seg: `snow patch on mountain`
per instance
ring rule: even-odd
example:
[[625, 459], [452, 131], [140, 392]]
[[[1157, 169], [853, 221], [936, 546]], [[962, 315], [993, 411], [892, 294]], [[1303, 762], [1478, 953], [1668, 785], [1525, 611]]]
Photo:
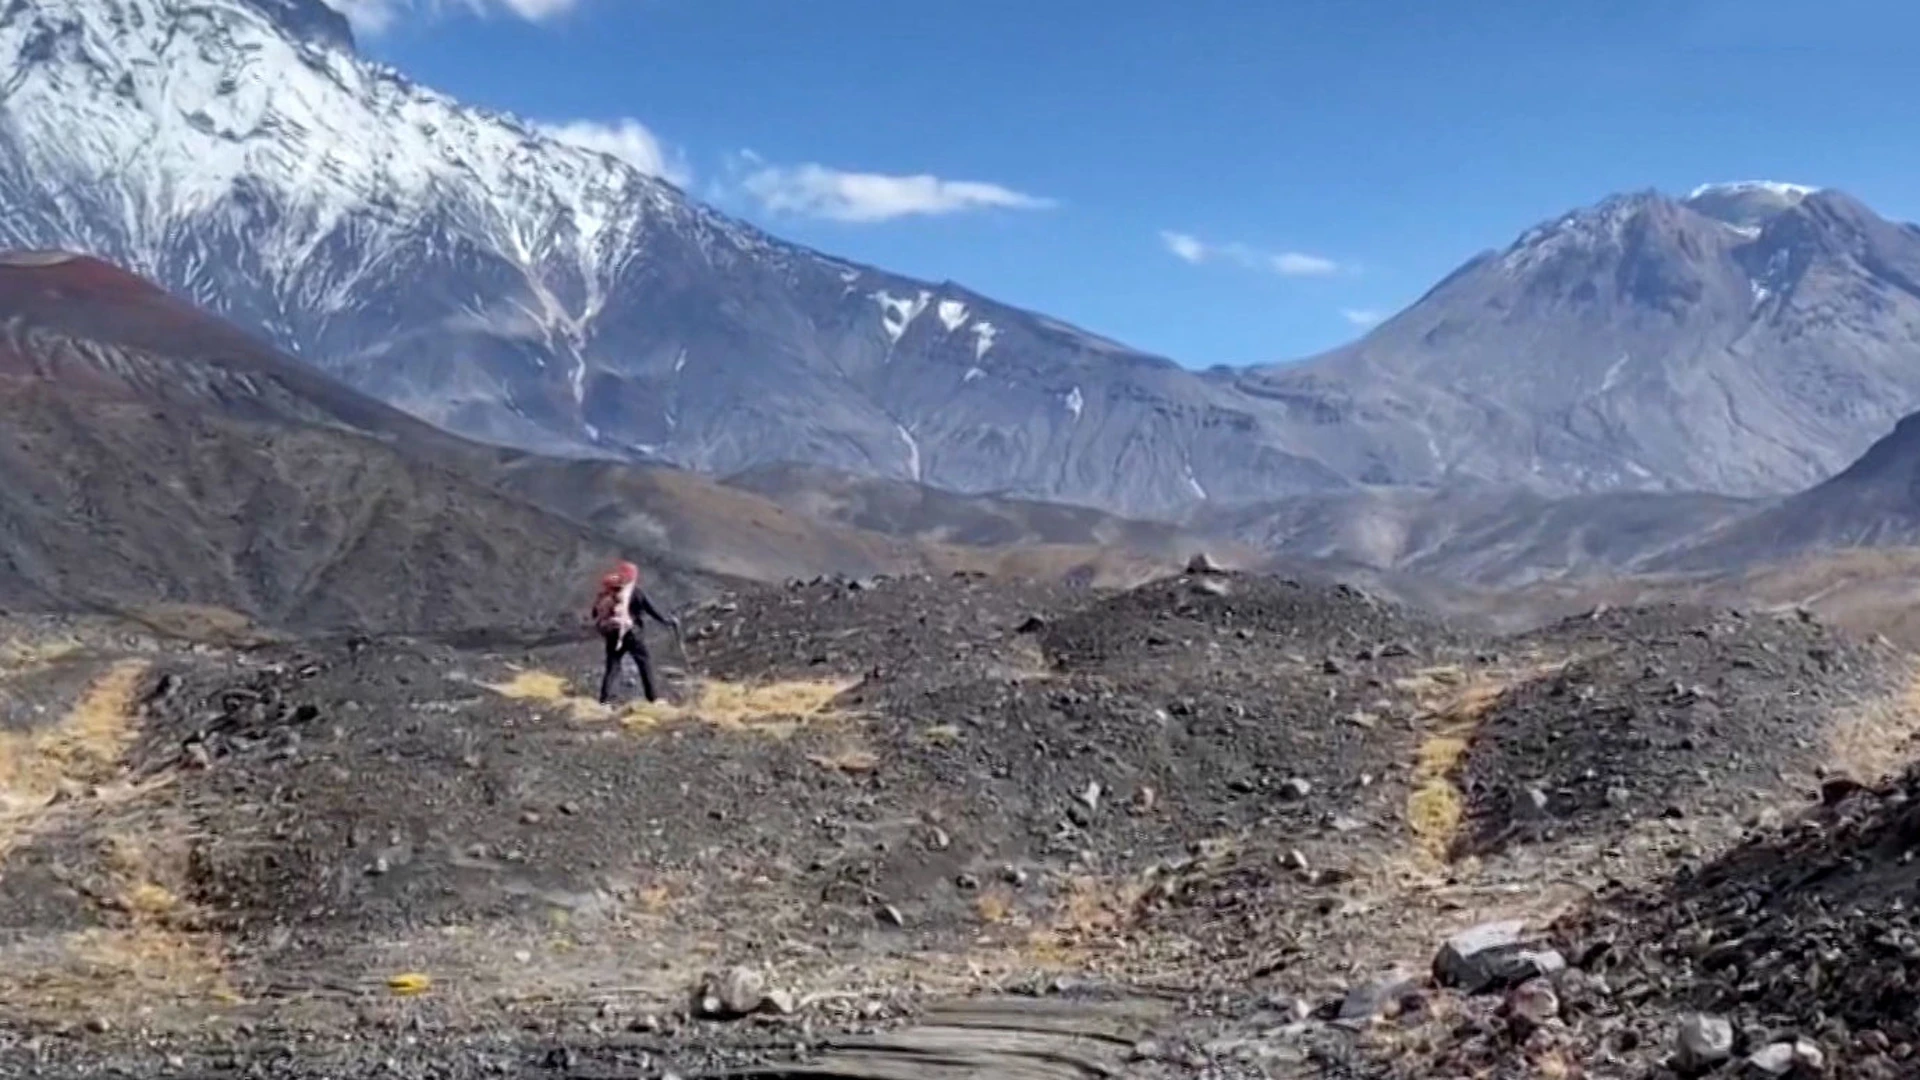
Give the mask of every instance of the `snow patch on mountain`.
[[895, 424], [895, 430], [905, 445], [908, 453], [908, 470], [910, 478], [915, 482], [920, 482], [922, 478], [922, 467], [921, 450], [919, 444], [905, 425]]
[[1183, 477], [1189, 489], [1195, 497], [1201, 500], [1205, 500], [1209, 497], [1206, 489], [1198, 480], [1194, 473], [1191, 461], [1183, 463]]
[[972, 326], [972, 331], [975, 336], [975, 360], [983, 360], [993, 345], [998, 332], [997, 328], [992, 324], [983, 320], [977, 320]]
[[911, 297], [897, 297], [885, 290], [873, 292], [872, 297], [881, 307], [882, 326], [890, 341], [897, 344], [912, 324], [928, 308], [932, 294], [924, 290]]
[[963, 302], [952, 300], [941, 300], [938, 305], [937, 314], [942, 324], [949, 333], [956, 331], [966, 322], [969, 314], [967, 306]]

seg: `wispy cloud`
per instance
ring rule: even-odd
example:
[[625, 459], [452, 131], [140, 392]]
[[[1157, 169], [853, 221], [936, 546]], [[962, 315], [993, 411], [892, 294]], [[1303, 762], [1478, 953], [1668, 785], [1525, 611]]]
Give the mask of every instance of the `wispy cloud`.
[[692, 170], [681, 153], [670, 149], [647, 127], [636, 120], [623, 119], [613, 122], [577, 121], [537, 124], [539, 130], [554, 139], [620, 159], [648, 175], [660, 178], [684, 188], [692, 182]]
[[1292, 251], [1278, 252], [1265, 251], [1242, 243], [1210, 243], [1188, 233], [1168, 230], [1159, 235], [1169, 253], [1188, 263], [1196, 265], [1211, 262], [1224, 262], [1250, 269], [1292, 277], [1324, 277], [1342, 273], [1351, 269], [1336, 261], [1322, 256]]
[[412, 15], [439, 15], [451, 10], [461, 10], [482, 15], [499, 13], [535, 22], [544, 21], [567, 13], [581, 6], [585, 0], [324, 0], [350, 19], [357, 32], [378, 35], [403, 18]]
[[1385, 313], [1371, 309], [1342, 309], [1340, 314], [1347, 322], [1356, 327], [1363, 328], [1372, 327], [1385, 319]]
[[1177, 257], [1191, 264], [1198, 264], [1204, 262], [1208, 256], [1208, 248], [1202, 241], [1189, 234], [1170, 231], [1164, 231], [1161, 236], [1169, 251]]
[[738, 155], [735, 167], [744, 170], [736, 186], [770, 213], [852, 223], [879, 223], [911, 216], [938, 216], [989, 210], [1045, 210], [1057, 205], [1053, 200], [1024, 193], [996, 183], [947, 179], [927, 174], [899, 175], [847, 171], [812, 163], [789, 166], [767, 164], [749, 151]]

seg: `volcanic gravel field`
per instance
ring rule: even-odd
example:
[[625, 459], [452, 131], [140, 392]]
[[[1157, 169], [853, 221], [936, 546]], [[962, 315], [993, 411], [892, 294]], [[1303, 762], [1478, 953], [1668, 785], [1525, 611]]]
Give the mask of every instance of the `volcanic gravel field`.
[[[670, 701], [597, 706], [598, 641], [505, 645], [374, 638], [199, 644], [98, 620], [10, 620], [0, 661], [0, 1070], [52, 1076], [1096, 1077], [1627, 1076], [1785, 1066], [1835, 1075], [1907, 1075], [1915, 1042], [1910, 791], [1910, 659], [1884, 642], [1846, 640], [1797, 611], [1606, 610], [1511, 638], [1480, 637], [1342, 585], [1198, 571], [1116, 594], [962, 576], [806, 583], [727, 595], [685, 613], [685, 646], [650, 628]], [[1493, 920], [1523, 920], [1525, 943], [1566, 963], [1466, 987], [1431, 963], [1448, 935]], [[1695, 1013], [1733, 1025], [1735, 1046], [1708, 1062], [1674, 1051]]]

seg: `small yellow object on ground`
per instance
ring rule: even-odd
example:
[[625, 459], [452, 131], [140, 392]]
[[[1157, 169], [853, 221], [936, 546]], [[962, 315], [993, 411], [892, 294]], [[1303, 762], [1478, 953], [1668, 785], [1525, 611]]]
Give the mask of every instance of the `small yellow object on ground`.
[[399, 996], [412, 996], [424, 993], [431, 987], [432, 980], [428, 975], [417, 973], [405, 973], [392, 976], [386, 982], [392, 993]]

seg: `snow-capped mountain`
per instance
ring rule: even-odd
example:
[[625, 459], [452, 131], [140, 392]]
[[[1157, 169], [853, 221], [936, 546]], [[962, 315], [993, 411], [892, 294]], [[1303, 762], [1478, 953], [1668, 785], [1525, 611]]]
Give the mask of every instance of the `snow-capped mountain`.
[[1484, 483], [1547, 492], [1701, 487], [1742, 494], [1796, 489], [1842, 467], [1920, 401], [1920, 293], [1906, 285], [1920, 240], [1840, 195], [1765, 184], [1706, 188], [1681, 202], [1650, 194], [1616, 198], [1531, 231], [1506, 251], [1480, 256], [1358, 344], [1301, 364], [1201, 374], [948, 283], [920, 282], [787, 244], [706, 207], [616, 159], [559, 142], [521, 120], [465, 106], [356, 55], [347, 23], [317, 0], [18, 0], [0, 8], [0, 246], [79, 249], [130, 267], [382, 399], [461, 434], [542, 451], [664, 460], [722, 474], [787, 460], [975, 492], [996, 491], [1148, 514], [1366, 484]]
[[0, 12], [0, 245], [80, 248], [152, 277], [371, 393], [462, 434], [538, 450], [660, 458], [721, 474], [788, 458], [969, 490], [1005, 490], [1135, 509], [1171, 509], [1208, 491], [1242, 496], [1340, 481], [1254, 436], [1231, 399], [1175, 365], [953, 287], [909, 280], [779, 242], [610, 157], [555, 141], [516, 119], [467, 107], [354, 55], [348, 26], [318, 0], [39, 0]]
[[1507, 249], [1476, 257], [1363, 340], [1304, 364], [1257, 369], [1240, 380], [1245, 391], [1275, 400], [1303, 419], [1311, 411], [1333, 421], [1287, 444], [1346, 475], [1389, 484], [1443, 477], [1544, 491], [1687, 490], [1754, 496], [1798, 490], [1847, 466], [1920, 402], [1920, 229], [1889, 223], [1843, 193], [1780, 184], [1705, 188], [1680, 201], [1651, 192], [1617, 196], [1528, 231]]
[[1770, 181], [1744, 181], [1729, 183], [1705, 184], [1695, 189], [1684, 201], [1688, 207], [1730, 225], [1756, 231], [1773, 218], [1797, 205], [1819, 189], [1803, 185]]

